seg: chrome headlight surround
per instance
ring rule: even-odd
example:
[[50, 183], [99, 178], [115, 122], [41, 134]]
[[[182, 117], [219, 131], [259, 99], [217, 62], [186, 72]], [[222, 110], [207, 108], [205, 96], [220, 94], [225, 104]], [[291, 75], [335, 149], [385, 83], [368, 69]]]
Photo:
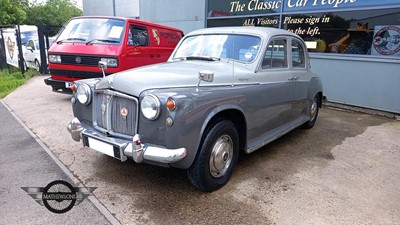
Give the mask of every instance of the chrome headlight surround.
[[48, 57], [49, 62], [52, 63], [61, 63], [61, 55], [59, 55], [49, 54]]
[[83, 84], [79, 84], [77, 89], [76, 92], [76, 97], [81, 104], [88, 105], [90, 104], [92, 97], [92, 91], [89, 85], [84, 83]]
[[142, 111], [143, 116], [150, 120], [154, 120], [157, 119], [160, 113], [160, 101], [157, 96], [153, 95], [154, 94], [151, 94], [144, 96], [140, 103], [141, 113]]
[[106, 62], [108, 67], [118, 67], [118, 59], [116, 58], [101, 58], [100, 61]]

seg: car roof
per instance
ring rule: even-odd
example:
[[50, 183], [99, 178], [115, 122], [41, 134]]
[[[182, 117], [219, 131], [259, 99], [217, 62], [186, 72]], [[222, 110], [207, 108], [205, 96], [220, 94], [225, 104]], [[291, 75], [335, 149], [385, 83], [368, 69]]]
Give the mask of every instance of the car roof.
[[239, 26], [234, 26], [230, 27], [222, 27], [206, 28], [193, 31], [187, 34], [186, 36], [194, 35], [215, 34], [249, 34], [262, 36], [267, 37], [275, 36], [280, 35], [286, 35], [296, 37], [301, 39], [300, 37], [292, 32], [290, 32], [286, 30], [276, 28], [266, 27], [259, 27]]

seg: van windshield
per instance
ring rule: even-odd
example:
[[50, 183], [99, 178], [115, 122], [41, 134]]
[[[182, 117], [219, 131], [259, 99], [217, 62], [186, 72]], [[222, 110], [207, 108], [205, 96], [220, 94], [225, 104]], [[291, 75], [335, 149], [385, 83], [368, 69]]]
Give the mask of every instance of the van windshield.
[[91, 44], [120, 44], [122, 41], [125, 27], [125, 23], [123, 20], [102, 18], [78, 18], [76, 19], [72, 19], [65, 27], [57, 39], [56, 43], [58, 44], [66, 42], [77, 42]]

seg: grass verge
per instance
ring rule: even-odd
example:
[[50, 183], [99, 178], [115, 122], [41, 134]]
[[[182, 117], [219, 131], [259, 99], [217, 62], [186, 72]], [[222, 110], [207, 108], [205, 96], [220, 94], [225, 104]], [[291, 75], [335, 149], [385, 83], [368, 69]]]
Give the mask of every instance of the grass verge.
[[33, 76], [37, 74], [37, 72], [35, 71], [30, 70], [26, 71], [23, 75], [20, 71], [15, 71], [15, 72], [4, 69], [5, 70], [0, 70], [0, 99], [4, 98], [6, 96], [23, 84]]

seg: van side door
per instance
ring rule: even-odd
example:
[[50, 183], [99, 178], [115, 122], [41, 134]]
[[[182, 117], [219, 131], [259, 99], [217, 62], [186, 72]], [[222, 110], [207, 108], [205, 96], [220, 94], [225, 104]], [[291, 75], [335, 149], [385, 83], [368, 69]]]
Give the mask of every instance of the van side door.
[[154, 63], [150, 55], [150, 47], [149, 35], [147, 27], [143, 26], [139, 26], [134, 24], [129, 24], [128, 37], [126, 51], [126, 63], [125, 67], [126, 69], [135, 67], [142, 66]]

